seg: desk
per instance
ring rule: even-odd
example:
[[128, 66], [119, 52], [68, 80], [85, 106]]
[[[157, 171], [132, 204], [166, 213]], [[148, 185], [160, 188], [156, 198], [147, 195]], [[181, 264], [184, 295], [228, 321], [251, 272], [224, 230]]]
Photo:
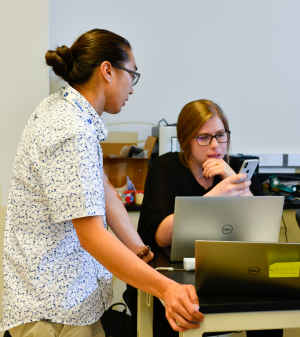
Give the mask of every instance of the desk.
[[[197, 337], [201, 336], [206, 332], [215, 332], [250, 330], [279, 329], [298, 328], [300, 327], [300, 309], [295, 310], [259, 311], [243, 312], [221, 313], [211, 313], [205, 314], [205, 318], [204, 320], [198, 329], [185, 331], [179, 334], [180, 337]], [[153, 330], [152, 326], [153, 316], [153, 297], [150, 295], [138, 289], [138, 308], [137, 321], [138, 337], [153, 337]], [[194, 282], [190, 282], [194, 279], [194, 272], [176, 271], [172, 272], [163, 272], [164, 275], [185, 284], [190, 283], [194, 284]], [[158, 266], [166, 266], [170, 264], [164, 256], [160, 256], [152, 263], [153, 267]]]
[[280, 241], [283, 242], [300, 242], [300, 232], [299, 227], [296, 220], [295, 214], [295, 210], [293, 209], [287, 209], [283, 211], [282, 223], [280, 237]]

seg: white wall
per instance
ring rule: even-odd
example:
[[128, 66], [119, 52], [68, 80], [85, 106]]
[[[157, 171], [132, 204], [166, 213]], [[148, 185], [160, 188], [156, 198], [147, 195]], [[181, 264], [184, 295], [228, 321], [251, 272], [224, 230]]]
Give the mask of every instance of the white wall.
[[[54, 48], [61, 44], [71, 44], [76, 37], [87, 30], [96, 27], [109, 29], [126, 37], [132, 44], [142, 79], [128, 105], [118, 116], [105, 118], [106, 121], [115, 123], [131, 121], [149, 123], [148, 125], [133, 124], [126, 129], [139, 129], [145, 134], [150, 132], [150, 123], [156, 124], [163, 116], [170, 122], [175, 122], [182, 106], [189, 101], [198, 98], [209, 98], [217, 101], [223, 108], [230, 120], [233, 138], [232, 152], [276, 153], [281, 152], [300, 152], [298, 132], [300, 124], [300, 100], [298, 99], [300, 87], [300, 45], [299, 40], [300, 22], [298, 18], [300, 4], [299, 0], [197, 0], [181, 1], [177, 0], [127, 1], [120, 0], [108, 1], [91, 0], [79, 1], [69, 1], [52, 0], [50, 6], [50, 46]], [[51, 90], [55, 89], [59, 83], [52, 76], [51, 81]]]
[[1, 9], [0, 32], [1, 30], [1, 73], [0, 90], [1, 94], [0, 105], [1, 117], [0, 128], [0, 151], [1, 155], [0, 178], [0, 203], [6, 203], [12, 168], [12, 162], [16, 152], [16, 148], [26, 121], [28, 117], [40, 100], [48, 94], [49, 90], [49, 81], [48, 70], [44, 63], [44, 54], [48, 47], [49, 38], [48, 19], [48, 1], [42, 0], [21, 1], [11, 0], [2, 4]]

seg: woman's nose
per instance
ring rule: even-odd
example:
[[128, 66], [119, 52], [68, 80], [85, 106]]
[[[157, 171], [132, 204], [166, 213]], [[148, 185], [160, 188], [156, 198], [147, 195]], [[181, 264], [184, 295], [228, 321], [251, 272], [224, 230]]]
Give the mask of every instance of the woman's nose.
[[210, 143], [210, 146], [214, 147], [218, 146], [218, 143], [215, 137], [213, 137]]

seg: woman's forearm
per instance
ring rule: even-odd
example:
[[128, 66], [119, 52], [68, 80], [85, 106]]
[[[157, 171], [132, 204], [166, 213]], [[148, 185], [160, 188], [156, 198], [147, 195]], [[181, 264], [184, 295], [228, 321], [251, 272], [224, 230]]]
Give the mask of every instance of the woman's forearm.
[[170, 214], [161, 222], [155, 234], [155, 239], [159, 247], [167, 247], [171, 245], [172, 240], [173, 226], [174, 218], [174, 214]]

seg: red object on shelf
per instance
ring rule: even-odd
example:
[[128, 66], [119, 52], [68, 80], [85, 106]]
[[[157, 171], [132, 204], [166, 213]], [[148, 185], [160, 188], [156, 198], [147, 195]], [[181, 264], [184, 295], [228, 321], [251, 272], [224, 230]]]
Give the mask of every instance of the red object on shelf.
[[124, 190], [123, 197], [124, 195], [124, 200], [125, 204], [130, 204], [134, 203], [134, 197], [135, 191], [133, 190], [126, 190], [125, 192]]

